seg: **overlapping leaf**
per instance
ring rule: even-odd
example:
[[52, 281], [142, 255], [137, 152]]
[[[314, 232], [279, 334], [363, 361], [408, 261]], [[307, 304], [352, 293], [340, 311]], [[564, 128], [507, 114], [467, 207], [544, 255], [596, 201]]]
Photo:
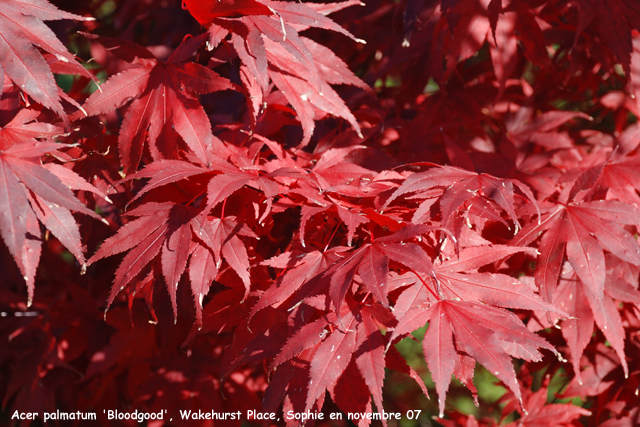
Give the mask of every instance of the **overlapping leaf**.
[[471, 302], [448, 300], [440, 300], [427, 309], [416, 307], [409, 312], [400, 321], [394, 332], [394, 337], [408, 333], [430, 321], [429, 327], [423, 341], [425, 357], [438, 391], [439, 398], [440, 416], [443, 415], [445, 398], [454, 369], [453, 359], [456, 354], [461, 352], [471, 357], [480, 363], [507, 385], [521, 403], [521, 393], [511, 361], [511, 356], [531, 361], [539, 361], [542, 357], [539, 348], [555, 351], [554, 347], [547, 342], [528, 331], [517, 316], [505, 310]]
[[[73, 194], [70, 189], [79, 186], [98, 194], [102, 193], [73, 172], [63, 168], [43, 166], [40, 161], [41, 156], [65, 147], [65, 145], [34, 138], [47, 138], [62, 133], [62, 129], [55, 126], [33, 122], [38, 113], [25, 109], [4, 127], [0, 129], [0, 195], [0, 233], [6, 245], [17, 264], [27, 283], [29, 303], [33, 300], [35, 275], [41, 251], [40, 231], [38, 223], [38, 218], [76, 258], [83, 267], [85, 262], [78, 226], [70, 211], [83, 213], [101, 221], [100, 216], [83, 205]], [[75, 184], [68, 184], [70, 176]]]
[[[224, 145], [212, 134], [210, 121], [195, 94], [202, 94], [234, 88], [229, 81], [207, 68], [187, 60], [196, 49], [204, 42], [204, 38], [186, 39], [165, 62], [158, 60], [146, 49], [130, 42], [126, 43], [108, 38], [86, 35], [92, 39], [104, 44], [112, 53], [133, 64], [132, 68], [127, 69], [107, 80], [100, 89], [89, 97], [83, 107], [89, 116], [107, 113], [130, 103], [121, 127], [118, 141], [120, 157], [126, 173], [131, 173], [137, 170], [143, 151], [144, 142], [148, 138], [150, 152], [155, 160], [178, 158], [178, 134], [202, 165], [208, 164], [213, 149], [222, 150]], [[82, 117], [77, 114], [71, 118], [77, 119]]]
[[128, 285], [151, 263], [160, 255], [160, 262], [162, 274], [171, 298], [174, 314], [177, 318], [177, 288], [189, 261], [189, 275], [196, 307], [198, 324], [202, 325], [202, 302], [218, 272], [223, 258], [244, 282], [246, 296], [250, 288], [249, 262], [245, 246], [237, 236], [256, 237], [251, 231], [231, 217], [222, 219], [203, 217], [198, 209], [169, 202], [167, 203], [147, 203], [128, 212], [128, 216], [139, 217], [119, 229], [115, 235], [106, 240], [88, 262], [90, 264], [109, 256], [128, 251], [117, 270], [108, 303], [110, 306], [118, 293]]
[[390, 261], [398, 263], [413, 271], [434, 277], [434, 269], [431, 259], [425, 250], [418, 244], [410, 241], [421, 234], [433, 230], [431, 227], [421, 226], [409, 226], [399, 231], [386, 237], [375, 239], [371, 244], [367, 244], [352, 252], [342, 260], [336, 263], [318, 277], [318, 287], [328, 286], [328, 292], [335, 307], [341, 307], [344, 300], [351, 287], [356, 273], [360, 276], [364, 288], [373, 295], [375, 299], [383, 305], [388, 307], [388, 295], [389, 265]]
[[[496, 245], [494, 246], [475, 246], [461, 251], [460, 256], [435, 265], [435, 274], [442, 293], [447, 298], [457, 298], [467, 301], [476, 301], [500, 307], [559, 312], [557, 308], [550, 304], [545, 302], [528, 287], [512, 277], [500, 273], [478, 272], [479, 268], [502, 259], [518, 252], [523, 248], [508, 246]], [[535, 255], [535, 251], [527, 251], [531, 255]]]
[[[480, 198], [484, 198], [496, 204], [499, 209], [506, 212], [514, 224], [516, 233], [521, 227], [515, 210], [514, 187], [519, 188], [537, 209], [537, 203], [530, 189], [520, 181], [507, 179], [501, 179], [485, 174], [478, 174], [453, 167], [437, 167], [424, 172], [416, 173], [407, 178], [402, 184], [384, 203], [383, 209], [387, 208], [391, 203], [399, 197], [409, 193], [425, 191], [437, 187], [443, 187], [444, 189], [439, 201], [442, 218], [441, 222], [446, 227], [453, 225], [454, 213], [470, 200], [474, 199], [481, 204]], [[491, 215], [491, 218], [499, 220], [499, 210], [495, 207], [491, 207], [494, 213], [484, 208], [485, 215]]]
[[[391, 318], [388, 313], [373, 306], [354, 304], [351, 300], [341, 307], [341, 317], [346, 329], [339, 326], [339, 318], [335, 313], [331, 313], [301, 327], [289, 338], [272, 363], [272, 369], [276, 367], [276, 372], [286, 369], [296, 357], [309, 357], [309, 380], [307, 385], [308, 393], [304, 407], [309, 409], [321, 401], [325, 390], [335, 394], [341, 382], [363, 381], [364, 396], [353, 404], [356, 406], [370, 400], [370, 392], [378, 408], [382, 412], [382, 386], [384, 378], [385, 352], [385, 340], [379, 329], [378, 324], [387, 324]], [[390, 363], [390, 366], [411, 375], [415, 373], [409, 368]], [[355, 371], [349, 369], [350, 363], [354, 364]]]
[[46, 0], [35, 1], [17, 0], [8, 0], [0, 3], [0, 75], [5, 73], [13, 82], [36, 101], [45, 107], [53, 111], [67, 122], [67, 115], [62, 106], [59, 91], [50, 68], [38, 47], [51, 54], [68, 65], [71, 70], [87, 77], [91, 76], [59, 40], [54, 33], [43, 21], [66, 19], [81, 20], [89, 20], [94, 18], [86, 18], [59, 10]]
[[[540, 260], [536, 267], [535, 278], [544, 299], [551, 302], [556, 289], [565, 257], [584, 287], [583, 295], [588, 302], [600, 328], [611, 343], [621, 358], [624, 369], [628, 370], [625, 359], [623, 331], [617, 311], [611, 305], [611, 301], [604, 294], [606, 279], [605, 249], [620, 260], [636, 266], [640, 265], [640, 247], [637, 241], [622, 225], [629, 224], [637, 224], [640, 212], [637, 207], [622, 202], [610, 200], [609, 201], [572, 201], [565, 205], [549, 204], [543, 208], [545, 212], [540, 223], [530, 223], [512, 243], [525, 245], [531, 243], [543, 232], [539, 248]], [[581, 175], [565, 197], [583, 198], [596, 183], [603, 169], [601, 164]], [[571, 336], [569, 341], [575, 354], [580, 354], [585, 344], [584, 339]], [[577, 298], [581, 293], [575, 289], [567, 294]], [[563, 305], [568, 302], [564, 298]], [[595, 176], [593, 170], [598, 172]]]
[[[501, 401], [503, 422], [517, 418], [512, 425], [577, 425], [588, 412], [575, 406], [546, 402], [550, 381], [560, 373], [571, 376], [561, 358], [539, 363], [518, 363], [517, 383], [511, 357], [537, 362], [549, 344], [528, 331], [543, 329], [550, 342], [567, 341], [575, 376], [566, 392], [594, 408], [593, 425], [633, 424], [637, 417], [638, 363], [633, 332], [638, 325], [640, 255], [636, 237], [639, 217], [638, 134], [632, 115], [637, 116], [638, 45], [628, 59], [640, 18], [633, 0], [537, 1], [466, 0], [369, 3], [361, 15], [347, 14], [349, 28], [373, 42], [370, 47], [342, 42], [325, 31], [322, 45], [300, 34], [312, 26], [351, 36], [325, 16], [359, 1], [325, 4], [260, 0], [184, 1], [184, 5], [208, 32], [185, 40], [164, 63], [153, 55], [183, 37], [184, 24], [200, 30], [188, 16], [166, 33], [139, 30], [165, 28], [179, 2], [118, 2], [114, 15], [85, 28], [159, 46], [146, 49], [130, 42], [96, 38], [107, 49], [91, 48], [107, 71], [123, 67], [98, 54], [109, 52], [129, 62], [85, 103], [92, 116], [126, 106], [121, 115], [106, 114], [106, 130], [96, 119], [79, 120], [60, 145], [49, 140], [67, 130], [54, 125], [64, 113], [59, 100], [84, 99], [86, 78], [75, 79], [65, 95], [51, 83], [50, 69], [87, 75], [40, 20], [79, 17], [58, 11], [44, 0], [7, 0], [0, 7], [0, 34], [7, 37], [1, 61], [0, 143], [0, 233], [22, 274], [33, 282], [41, 250], [47, 249], [42, 279], [56, 286], [54, 303], [36, 307], [37, 321], [23, 322], [0, 351], [0, 360], [15, 360], [30, 352], [15, 353], [16, 341], [46, 336], [41, 356], [26, 359], [34, 381], [12, 381], [3, 403], [19, 409], [59, 395], [61, 388], [47, 373], [60, 357], [91, 361], [85, 380], [62, 389], [98, 397], [106, 390], [121, 390], [124, 378], [135, 402], [158, 410], [164, 405], [229, 411], [260, 408], [277, 413], [322, 411], [327, 393], [342, 412], [366, 413], [388, 409], [381, 390], [387, 368], [405, 373], [424, 384], [392, 344], [429, 322], [422, 348], [439, 397], [441, 417], [453, 374], [478, 398], [473, 382], [476, 361], [491, 370], [510, 390]], [[105, 230], [77, 226], [72, 212], [82, 210], [87, 191], [114, 198], [116, 207], [97, 201], [96, 208], [116, 228], [121, 208], [135, 218], [121, 226], [90, 261], [121, 253], [109, 302], [126, 286], [132, 322], [138, 311], [133, 299], [137, 292], [152, 307], [153, 286], [161, 280], [167, 285], [175, 317], [188, 275], [197, 319], [182, 352], [175, 351], [184, 328], [164, 326], [172, 311], [158, 311], [158, 326], [127, 329], [120, 316], [125, 306], [112, 309], [107, 328], [83, 329], [76, 340], [77, 324], [98, 324], [93, 307], [103, 306], [89, 294], [108, 285], [113, 275], [104, 262], [91, 267], [91, 286], [76, 285], [55, 268], [57, 241], [84, 264], [83, 240], [94, 246]], [[349, 67], [376, 84], [377, 100], [359, 97], [357, 120], [331, 85], [346, 84], [366, 88]], [[237, 97], [197, 95], [236, 87], [192, 60], [209, 66], [245, 87], [249, 108]], [[494, 421], [463, 415], [453, 406], [442, 425], [495, 425]], [[4, 316], [18, 306], [8, 291], [2, 300]], [[328, 121], [317, 123], [329, 114], [347, 121], [355, 131]], [[303, 150], [288, 148], [312, 139], [316, 125], [318, 141]], [[32, 77], [16, 74], [21, 62], [31, 62]], [[405, 4], [405, 41], [396, 27]], [[209, 118], [215, 119], [225, 144], [214, 138]], [[40, 227], [57, 240], [41, 245]], [[210, 51], [192, 55], [208, 37]], [[86, 306], [86, 321], [76, 317], [80, 304]], [[98, 10], [99, 1], [74, 10]], [[100, 191], [79, 176], [92, 176]], [[69, 298], [82, 302], [67, 311]], [[145, 341], [130, 338], [141, 330]]]
[[[295, 110], [302, 125], [304, 135], [300, 145], [307, 145], [313, 133], [315, 112], [320, 111], [344, 118], [360, 134], [360, 127], [346, 104], [328, 84], [350, 84], [365, 88], [364, 83], [355, 76], [339, 58], [329, 50], [311, 40], [299, 36], [297, 32], [313, 27], [335, 31], [360, 41], [324, 15], [354, 3], [320, 5], [317, 12], [311, 5], [264, 0], [230, 4], [211, 1], [202, 2], [186, 1], [185, 6], [200, 23], [209, 26], [210, 47], [214, 47], [231, 32], [231, 43], [243, 63], [243, 75], [250, 94], [255, 98], [266, 96], [269, 88], [269, 76]], [[262, 94], [258, 94], [251, 88], [254, 84], [262, 90]], [[254, 118], [259, 111], [253, 107]]]

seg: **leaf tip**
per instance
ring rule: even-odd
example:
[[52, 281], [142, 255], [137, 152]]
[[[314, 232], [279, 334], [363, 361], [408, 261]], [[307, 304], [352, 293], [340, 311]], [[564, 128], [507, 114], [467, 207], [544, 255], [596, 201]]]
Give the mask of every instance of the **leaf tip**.
[[523, 404], [522, 398], [520, 396], [518, 399], [520, 407], [522, 411], [524, 416], [530, 415], [526, 409]]

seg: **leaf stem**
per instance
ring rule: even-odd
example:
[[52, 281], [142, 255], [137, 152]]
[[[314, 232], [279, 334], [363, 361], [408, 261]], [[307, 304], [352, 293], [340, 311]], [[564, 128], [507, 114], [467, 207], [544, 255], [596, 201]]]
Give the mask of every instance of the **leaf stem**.
[[222, 205], [221, 212], [221, 220], [224, 219], [225, 210], [227, 199], [228, 198], [225, 198]]
[[422, 282], [425, 287], [438, 301], [442, 300], [440, 296], [439, 295], [440, 293], [439, 286], [436, 281], [437, 290], [437, 294], [432, 290], [424, 280], [417, 272], [412, 269], [409, 270]]
[[334, 228], [333, 232], [331, 235], [330, 239], [328, 240], [324, 249], [323, 252], [326, 252], [330, 244], [338, 229], [340, 225], [339, 221]]
[[186, 206], [190, 206], [193, 202], [204, 194], [207, 190], [206, 188], [200, 192], [189, 201], [186, 205]]

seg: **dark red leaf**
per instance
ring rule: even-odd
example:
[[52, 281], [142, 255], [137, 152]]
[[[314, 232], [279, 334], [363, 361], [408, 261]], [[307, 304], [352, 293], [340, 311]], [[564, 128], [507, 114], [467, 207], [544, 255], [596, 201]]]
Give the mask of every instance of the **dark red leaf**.
[[342, 318], [345, 329], [336, 329], [321, 343], [315, 353], [310, 365], [308, 390], [305, 407], [306, 410], [310, 410], [316, 401], [323, 396], [327, 388], [333, 386], [347, 367], [356, 349], [356, 334], [352, 330], [356, 318], [350, 313], [346, 313]]

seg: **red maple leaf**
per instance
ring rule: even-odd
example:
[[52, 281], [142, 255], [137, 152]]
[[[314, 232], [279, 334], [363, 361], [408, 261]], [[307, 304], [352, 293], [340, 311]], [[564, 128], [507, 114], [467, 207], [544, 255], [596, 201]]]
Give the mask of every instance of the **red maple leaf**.
[[426, 310], [422, 307], [416, 307], [409, 311], [399, 322], [389, 342], [422, 326], [429, 320], [429, 327], [423, 341], [424, 354], [438, 392], [439, 399], [440, 417], [444, 414], [445, 397], [453, 374], [457, 354], [468, 355], [480, 363], [507, 385], [522, 405], [521, 394], [510, 356], [522, 358], [530, 361], [543, 359], [537, 348], [544, 348], [555, 352], [555, 348], [541, 338], [537, 337], [527, 330], [518, 317], [508, 311], [472, 302], [449, 300], [441, 300], [432, 305]]
[[354, 282], [357, 273], [362, 283], [362, 287], [384, 306], [389, 306], [388, 297], [389, 266], [391, 261], [404, 266], [412, 271], [434, 277], [435, 273], [431, 259], [426, 251], [417, 243], [411, 241], [430, 231], [434, 231], [434, 227], [410, 225], [399, 231], [388, 236], [377, 238], [372, 241], [349, 253], [342, 259], [323, 272], [307, 282], [297, 298], [304, 298], [328, 287], [328, 292], [334, 307], [341, 307]]
[[640, 9], [637, 3], [625, 0], [619, 0], [608, 2], [601, 0], [586, 0], [576, 5], [579, 9], [575, 40], [577, 41], [580, 32], [584, 31], [595, 32], [601, 37], [602, 43], [606, 44], [615, 60], [622, 66], [626, 73], [630, 74], [631, 56], [633, 49], [631, 28], [640, 29]]
[[258, 113], [261, 100], [269, 94], [269, 77], [294, 108], [303, 127], [302, 147], [309, 142], [315, 126], [314, 119], [316, 112], [328, 113], [346, 119], [360, 135], [360, 128], [354, 116], [329, 84], [350, 84], [365, 88], [365, 84], [355, 76], [341, 60], [328, 49], [311, 40], [298, 36], [299, 32], [312, 27], [327, 29], [341, 33], [355, 40], [360, 41], [324, 15], [355, 3], [351, 2], [313, 6], [304, 4], [264, 0], [258, 2], [249, 0], [238, 3], [200, 2], [186, 2], [186, 7], [200, 23], [208, 25], [211, 50], [231, 33], [231, 44], [243, 63], [242, 76], [252, 100], [254, 120]]
[[[142, 155], [144, 142], [148, 136], [150, 152], [155, 160], [176, 158], [179, 148], [177, 138], [179, 134], [198, 162], [207, 166], [214, 147], [218, 150], [224, 149], [221, 141], [212, 134], [210, 121], [195, 95], [235, 88], [228, 80], [207, 68], [187, 60], [204, 41], [202, 37], [188, 38], [170, 55], [166, 62], [156, 59], [151, 52], [137, 44], [86, 34], [88, 38], [100, 42], [113, 53], [134, 66], [110, 78], [95, 92], [89, 97], [83, 107], [88, 116], [104, 114], [131, 102], [121, 126], [118, 142], [121, 161], [127, 174], [136, 171]], [[83, 116], [77, 112], [71, 119], [78, 119]]]
[[[433, 413], [447, 416], [440, 425], [609, 426], [638, 424], [640, 298], [639, 175], [640, 13], [637, 0], [375, 0], [358, 8], [359, 0], [330, 3], [260, 0], [183, 1], [153, 0], [57, 2], [75, 13], [61, 12], [45, 0], [5, 0], [0, 7], [0, 252], [7, 259], [0, 266], [0, 373], [8, 378], [0, 396], [9, 413], [70, 408], [106, 418], [105, 410], [179, 413], [185, 424], [200, 425], [204, 414], [228, 415], [254, 408], [288, 418], [290, 414], [345, 412], [360, 427], [390, 410], [420, 425]], [[464, 416], [451, 376], [468, 388], [477, 406], [488, 403], [481, 386], [493, 376], [474, 375], [476, 364], [485, 366], [508, 389], [499, 402]], [[395, 383], [398, 371], [413, 378], [427, 396], [422, 376], [428, 367], [439, 401], [426, 404], [418, 391]], [[94, 94], [88, 74], [69, 51], [94, 55], [107, 82]], [[421, 343], [426, 363], [409, 367], [411, 341], [420, 329], [427, 330]], [[19, 277], [26, 277], [30, 304], [35, 283], [39, 296], [27, 310]], [[91, 13], [100, 18], [94, 22], [51, 22]], [[71, 34], [80, 29], [109, 37], [88, 35], [79, 45]], [[108, 229], [75, 214], [79, 212], [109, 221]], [[85, 246], [97, 249], [84, 276]], [[235, 418], [218, 421], [232, 426], [255, 421]], [[551, 396], [562, 384], [557, 398], [580, 397], [570, 405]], [[573, 367], [562, 356], [541, 359], [557, 346]], [[282, 419], [274, 423], [296, 427], [302, 419]], [[67, 119], [67, 103], [80, 109]], [[95, 316], [107, 301], [108, 317]], [[352, 43], [359, 34], [369, 43]]]
[[[600, 320], [598, 324], [620, 356], [623, 365], [627, 370], [624, 358], [624, 340], [622, 334], [622, 325], [611, 316], [610, 302], [605, 299], [604, 291], [606, 282], [605, 249], [620, 259], [635, 265], [640, 265], [640, 247], [636, 239], [619, 224], [637, 224], [640, 212], [636, 207], [617, 201], [583, 201], [564, 204], [545, 204], [541, 207], [544, 213], [539, 224], [534, 222], [524, 228], [512, 243], [526, 245], [536, 239], [543, 232], [539, 247], [540, 255], [536, 267], [535, 278], [544, 299], [551, 302], [557, 286], [565, 256], [583, 285], [593, 312]], [[580, 352], [581, 345], [573, 348], [577, 358]]]
[[[442, 217], [441, 222], [443, 226], [448, 228], [453, 226], [456, 212], [466, 203], [472, 200], [475, 204], [479, 204], [481, 208], [475, 211], [477, 216], [484, 217], [503, 222], [507, 227], [511, 228], [499, 215], [500, 211], [505, 211], [513, 222], [516, 234], [521, 227], [515, 210], [514, 187], [519, 188], [537, 209], [537, 203], [530, 189], [520, 181], [509, 179], [500, 179], [487, 174], [479, 174], [452, 167], [439, 167], [410, 175], [385, 202], [382, 208], [386, 209], [394, 200], [408, 193], [417, 192], [425, 192], [432, 189], [443, 189], [439, 199], [440, 210]], [[454, 233], [459, 236], [461, 223], [458, 221]], [[433, 194], [428, 194], [429, 199], [433, 199]], [[433, 204], [433, 200], [429, 200], [429, 206]], [[422, 219], [419, 215], [418, 220]]]
[[[524, 401], [527, 413], [521, 414], [522, 418], [516, 422], [506, 424], [505, 427], [525, 426], [526, 427], [542, 427], [552, 425], [560, 427], [571, 427], [577, 424], [573, 422], [582, 416], [590, 416], [592, 413], [586, 409], [567, 403], [547, 403], [547, 396], [549, 391], [547, 387], [541, 387], [538, 391], [534, 392], [529, 391], [525, 392]], [[515, 410], [522, 412], [517, 403], [512, 401], [507, 404], [503, 410], [505, 414]]]
[[101, 221], [101, 217], [81, 203], [72, 193], [70, 189], [87, 189], [103, 196], [101, 192], [70, 170], [52, 165], [42, 165], [40, 158], [44, 155], [66, 147], [67, 145], [34, 138], [49, 138], [63, 133], [63, 129], [47, 124], [33, 122], [39, 113], [24, 108], [13, 120], [0, 130], [0, 204], [3, 208], [0, 214], [0, 233], [6, 245], [17, 264], [27, 284], [28, 290], [28, 305], [33, 301], [35, 275], [41, 252], [41, 234], [38, 220], [43, 223], [76, 258], [81, 265], [85, 264], [79, 229], [70, 211], [82, 212]]
[[[501, 307], [549, 311], [558, 311], [553, 305], [546, 303], [528, 287], [507, 275], [495, 272], [477, 272], [480, 268], [488, 264], [499, 261], [520, 251], [518, 247], [510, 246], [496, 245], [492, 246], [475, 246], [461, 250], [458, 258], [452, 254], [452, 258], [435, 264], [435, 276], [441, 293], [444, 297], [452, 299], [457, 298], [466, 301], [476, 301]], [[536, 254], [532, 250], [529, 254]]]
[[67, 116], [60, 101], [60, 91], [56, 84], [50, 67], [37, 47], [53, 55], [59, 60], [65, 62], [72, 71], [91, 78], [90, 73], [84, 68], [58, 39], [50, 28], [43, 21], [66, 19], [81, 20], [93, 20], [59, 10], [47, 1], [8, 0], [0, 3], [0, 76], [6, 73], [13, 82], [36, 101], [45, 107], [52, 110], [67, 122]]
[[202, 301], [218, 273], [223, 257], [244, 282], [246, 296], [250, 288], [249, 262], [245, 247], [237, 236], [256, 237], [251, 231], [241, 225], [232, 217], [221, 219], [203, 218], [198, 209], [173, 203], [148, 203], [127, 212], [128, 216], [139, 217], [119, 229], [115, 235], [106, 240], [87, 263], [92, 264], [102, 258], [129, 250], [117, 270], [108, 303], [107, 310], [118, 294], [138, 276], [159, 254], [162, 274], [171, 298], [175, 317], [177, 318], [177, 288], [189, 260], [189, 272], [197, 313], [198, 324], [202, 325]]

